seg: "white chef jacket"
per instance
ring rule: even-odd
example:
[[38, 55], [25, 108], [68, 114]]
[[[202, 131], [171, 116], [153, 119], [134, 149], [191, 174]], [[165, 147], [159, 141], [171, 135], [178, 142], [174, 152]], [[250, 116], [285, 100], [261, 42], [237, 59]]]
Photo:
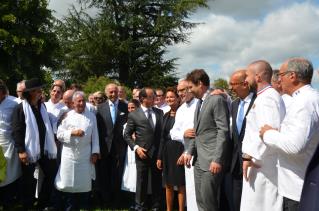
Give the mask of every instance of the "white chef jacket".
[[54, 104], [50, 99], [49, 101], [45, 102], [45, 105], [50, 119], [54, 134], [58, 133], [57, 132], [57, 123], [59, 119], [62, 114], [61, 109], [65, 106], [64, 104], [59, 102]]
[[[191, 102], [187, 103], [186, 102], [181, 105], [178, 109], [176, 113], [174, 126], [173, 127], [170, 131], [170, 133], [172, 140], [178, 141], [184, 144], [184, 134], [185, 130], [189, 129], [194, 127], [194, 117], [198, 99], [194, 98]], [[194, 175], [194, 171], [193, 166], [189, 167], [191, 168], [185, 167], [185, 171], [186, 193], [186, 197], [187, 209], [193, 211], [198, 211], [195, 192]]]
[[[90, 161], [91, 155], [94, 153], [99, 153], [99, 140], [96, 119], [95, 115], [86, 109], [83, 113], [78, 113], [73, 110], [71, 110], [58, 128], [57, 135], [58, 140], [63, 143], [61, 157], [61, 163], [55, 181], [55, 185], [58, 190], [65, 192], [69, 192], [73, 193], [78, 192], [90, 192], [92, 187], [91, 179], [95, 179], [95, 170], [94, 166]], [[84, 131], [85, 135], [82, 137], [71, 136], [71, 131], [75, 129], [80, 129]]]
[[259, 131], [262, 126], [266, 124], [270, 125], [275, 128], [279, 128], [285, 114], [285, 108], [283, 100], [277, 91], [269, 86], [257, 92], [257, 97], [251, 109], [246, 118], [246, 124], [245, 135], [243, 140], [242, 151], [247, 154], [253, 157], [255, 162], [261, 166], [260, 168], [249, 168], [248, 174], [249, 176], [249, 181], [243, 180], [243, 186], [241, 204], [241, 210], [244, 211], [270, 211], [282, 211], [282, 197], [278, 195], [277, 182], [277, 152], [271, 148], [267, 147], [261, 140], [259, 136]]
[[172, 140], [178, 141], [184, 144], [184, 134], [185, 130], [189, 129], [194, 127], [194, 117], [198, 99], [194, 98], [188, 103], [183, 103], [178, 109], [176, 113], [174, 126], [173, 127], [170, 131], [170, 135]]
[[4, 181], [0, 183], [0, 187], [6, 186], [7, 185], [13, 182], [21, 176], [21, 169], [20, 162], [18, 156], [18, 154], [14, 146], [14, 142], [11, 133], [12, 135], [12, 114], [15, 107], [18, 103], [14, 99], [7, 97], [5, 97], [3, 101], [0, 104], [0, 146], [2, 147], [4, 155], [6, 159], [7, 164], [6, 165], [6, 177]]
[[285, 197], [296, 201], [300, 201], [301, 194], [306, 170], [319, 141], [319, 93], [309, 85], [306, 85], [295, 91], [292, 95], [293, 100], [285, 117], [280, 127], [280, 131], [270, 130], [265, 133], [263, 139], [266, 145], [270, 147], [278, 150], [278, 158], [279, 162], [278, 173], [278, 186], [280, 194]]

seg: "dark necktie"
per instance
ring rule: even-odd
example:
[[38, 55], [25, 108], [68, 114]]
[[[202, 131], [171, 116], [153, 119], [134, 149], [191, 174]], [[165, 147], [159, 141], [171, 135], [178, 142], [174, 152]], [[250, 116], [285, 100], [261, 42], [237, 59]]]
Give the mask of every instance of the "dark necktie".
[[147, 109], [147, 117], [150, 124], [153, 129], [154, 129], [154, 125], [152, 117], [152, 111], [149, 107], [149, 109]]
[[195, 115], [196, 113], [196, 120], [198, 120], [200, 111], [201, 110], [201, 106], [203, 101], [202, 99], [199, 99], [197, 103], [196, 111]]

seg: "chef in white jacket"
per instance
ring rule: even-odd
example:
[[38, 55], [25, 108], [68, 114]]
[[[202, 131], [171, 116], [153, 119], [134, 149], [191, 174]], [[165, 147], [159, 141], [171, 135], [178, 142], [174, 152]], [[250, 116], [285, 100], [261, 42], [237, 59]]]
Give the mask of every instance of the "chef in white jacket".
[[[284, 210], [299, 210], [299, 203], [303, 185], [306, 170], [310, 160], [319, 142], [319, 92], [310, 86], [313, 74], [313, 67], [310, 61], [302, 58], [293, 58], [286, 61], [281, 67], [279, 73], [283, 92], [292, 96], [292, 102], [279, 130], [278, 127], [272, 127], [268, 125], [261, 128], [260, 134], [265, 144], [269, 147], [278, 151], [279, 158], [278, 179], [279, 192], [284, 198]], [[308, 185], [312, 188], [316, 188], [313, 183]]]
[[[188, 83], [186, 80], [182, 79], [179, 83], [177, 87], [177, 91], [180, 97], [183, 104], [179, 107], [176, 113], [174, 125], [170, 132], [172, 140], [181, 141], [179, 142], [183, 143], [185, 148], [184, 153], [179, 160], [181, 159], [185, 160], [188, 156], [190, 161], [192, 158], [191, 152], [188, 151], [189, 142], [194, 141], [195, 134], [193, 129], [194, 127], [194, 116], [196, 108], [197, 102], [198, 101], [191, 92], [188, 92]], [[195, 211], [199, 210], [198, 209], [196, 201], [194, 178], [194, 170], [193, 166], [189, 163], [185, 164], [185, 174], [186, 192], [186, 196], [187, 210]]]
[[14, 202], [14, 198], [16, 194], [17, 184], [18, 179], [21, 175], [21, 168], [20, 163], [17, 152], [14, 146], [14, 142], [11, 134], [12, 132], [12, 114], [15, 107], [18, 103], [7, 96], [7, 89], [5, 85], [0, 83], [0, 146], [2, 149], [1, 153], [3, 152], [6, 162], [6, 169], [0, 169], [2, 171], [6, 172], [4, 181], [0, 181], [0, 206], [2, 205], [4, 210], [11, 210]]
[[100, 152], [99, 147], [99, 140], [95, 115], [86, 109], [86, 105], [83, 92], [76, 91], [73, 95], [74, 110], [71, 110], [58, 128], [57, 135], [58, 140], [63, 143], [61, 157], [61, 162], [58, 173], [55, 180], [55, 186], [67, 200], [65, 205], [63, 206], [69, 209], [88, 209], [89, 192], [92, 190], [92, 179], [95, 179], [95, 172], [94, 165]]
[[272, 69], [268, 62], [262, 60], [251, 63], [247, 68], [247, 80], [249, 84], [255, 86], [257, 93], [257, 97], [251, 109], [246, 118], [246, 125], [245, 134], [242, 145], [243, 159], [243, 176], [244, 174], [241, 204], [241, 211], [282, 211], [282, 197], [278, 194], [277, 183], [277, 151], [266, 146], [260, 139], [259, 134], [259, 128], [265, 124], [268, 124], [275, 128], [279, 128], [285, 114], [285, 108], [284, 103], [280, 95], [270, 84], [272, 73]]

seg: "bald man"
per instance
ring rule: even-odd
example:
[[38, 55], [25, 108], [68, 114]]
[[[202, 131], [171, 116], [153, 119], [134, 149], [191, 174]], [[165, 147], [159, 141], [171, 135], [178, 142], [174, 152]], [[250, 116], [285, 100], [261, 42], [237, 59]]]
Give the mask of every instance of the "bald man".
[[105, 93], [108, 99], [107, 101], [101, 104], [97, 105], [97, 119], [100, 142], [100, 149], [101, 159], [96, 163], [97, 177], [97, 185], [96, 187], [100, 189], [99, 192], [103, 201], [113, 203], [113, 207], [116, 206], [120, 199], [121, 183], [124, 167], [125, 156], [127, 145], [123, 137], [123, 126], [127, 120], [128, 109], [127, 104], [119, 100], [118, 95], [118, 85], [111, 83], [105, 86]]
[[[285, 107], [282, 99], [278, 92], [273, 88], [271, 86], [272, 69], [269, 63], [263, 60], [259, 60], [250, 64], [247, 68], [247, 76], [245, 81], [249, 83], [250, 86], [256, 88], [257, 93], [257, 97], [248, 114], [246, 117], [246, 125], [244, 138], [242, 143], [243, 175], [244, 176], [241, 203], [241, 210], [250, 211], [258, 210], [259, 211], [282, 211], [283, 198], [278, 194], [277, 181], [277, 151], [270, 148], [262, 142], [259, 136], [259, 130], [263, 125], [268, 124], [275, 128], [280, 128], [280, 124], [285, 116]], [[238, 112], [238, 115], [243, 117], [244, 113]], [[246, 103], [238, 105], [244, 108]]]
[[[246, 117], [250, 110], [256, 98], [256, 94], [250, 87], [246, 79], [247, 76], [245, 68], [240, 70], [237, 70], [231, 75], [229, 83], [229, 88], [237, 97], [231, 104], [231, 116], [232, 120], [231, 128], [232, 132], [231, 135], [233, 148], [230, 170], [232, 181], [232, 192], [231, 190], [232, 198], [232, 202], [231, 206], [234, 211], [240, 211], [240, 205], [242, 189], [242, 180], [243, 176], [242, 167], [242, 151], [241, 153], [242, 146], [242, 142], [244, 137], [245, 131], [246, 121]], [[245, 106], [241, 107], [242, 103]]]

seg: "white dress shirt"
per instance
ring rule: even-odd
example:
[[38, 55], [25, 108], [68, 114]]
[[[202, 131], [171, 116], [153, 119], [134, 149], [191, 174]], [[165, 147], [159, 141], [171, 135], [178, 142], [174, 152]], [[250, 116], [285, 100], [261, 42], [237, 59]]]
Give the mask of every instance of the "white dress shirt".
[[[248, 96], [247, 95], [245, 99], [242, 100], [245, 102], [244, 107], [244, 114], [246, 115], [248, 109], [252, 98], [254, 94], [255, 93], [250, 92]], [[239, 115], [238, 116], [239, 112], [240, 109], [238, 109], [237, 114], [237, 119], [236, 123], [238, 121]]]
[[165, 103], [163, 103], [163, 104], [159, 106], [155, 105], [155, 107], [162, 110], [164, 114], [170, 111], [171, 107], [170, 109], [170, 106]]
[[278, 150], [279, 167], [278, 168], [278, 186], [280, 194], [285, 197], [296, 201], [300, 200], [305, 174], [307, 167], [319, 141], [319, 93], [309, 85], [305, 85], [292, 94], [293, 101], [290, 106], [285, 118], [281, 124], [280, 131], [274, 130], [269, 130], [264, 134], [263, 141], [269, 146]]
[[50, 119], [53, 130], [53, 131], [56, 135], [57, 129], [57, 123], [62, 114], [63, 114], [61, 110], [65, 106], [64, 104], [59, 102], [54, 104], [50, 99], [49, 101], [45, 102], [45, 105]]

